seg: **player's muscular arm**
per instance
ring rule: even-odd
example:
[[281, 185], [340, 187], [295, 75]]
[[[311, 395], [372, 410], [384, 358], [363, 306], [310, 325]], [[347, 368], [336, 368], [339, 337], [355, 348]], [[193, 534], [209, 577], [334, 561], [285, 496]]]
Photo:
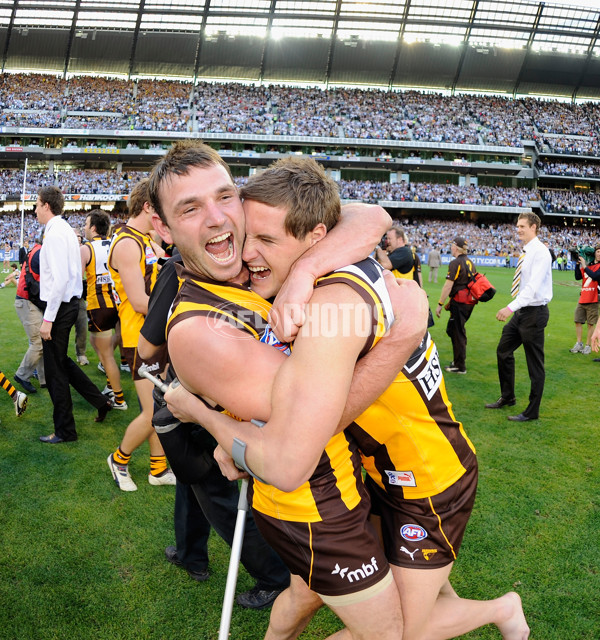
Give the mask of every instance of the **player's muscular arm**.
[[90, 261], [91, 257], [91, 251], [88, 245], [85, 244], [81, 246], [80, 251], [82, 266], [82, 270], [83, 280], [86, 276], [86, 268]]
[[[346, 285], [333, 285], [315, 291], [307, 308], [307, 319], [294, 346], [294, 354], [282, 364], [273, 386], [271, 415], [264, 427], [260, 429], [247, 422], [239, 422], [203, 407], [197, 406], [196, 420], [212, 433], [230, 455], [234, 437], [247, 443], [246, 461], [255, 474], [274, 486], [286, 491], [294, 490], [310, 477], [324, 448], [340, 421], [350, 386], [354, 364], [366, 339], [356, 331], [362, 326], [362, 299]], [[168, 391], [165, 397], [171, 409], [171, 400], [178, 391]], [[326, 315], [328, 322], [327, 327], [321, 323]], [[323, 315], [324, 304], [329, 312]]]
[[299, 326], [304, 322], [304, 307], [311, 297], [314, 284], [317, 278], [325, 275], [338, 268], [365, 259], [373, 250], [393, 221], [385, 210], [378, 205], [370, 205], [362, 203], [353, 203], [342, 206], [342, 216], [338, 223], [322, 240], [311, 247], [294, 263], [286, 280], [275, 300], [270, 316], [270, 322], [275, 333], [280, 340], [290, 342], [295, 338]]
[[139, 263], [141, 258], [141, 250], [138, 244], [135, 240], [128, 238], [124, 238], [115, 245], [111, 255], [111, 263], [114, 269], [118, 271], [125, 291], [134, 311], [143, 315], [147, 315], [149, 297], [145, 291], [144, 277], [139, 267]]
[[[248, 420], [254, 418], [266, 421], [270, 414], [272, 386], [276, 374], [286, 357], [281, 351], [258, 341], [253, 337], [216, 319], [203, 316], [193, 316], [173, 326], [168, 335], [168, 347], [171, 360], [180, 382], [192, 393], [209, 398], [235, 415]], [[183, 419], [179, 411], [185, 410], [189, 422], [203, 423], [198, 416], [189, 414], [195, 404], [200, 411], [205, 407], [197, 398], [186, 398], [186, 394], [180, 391], [174, 413], [178, 418]], [[177, 406], [186, 400], [185, 408]]]

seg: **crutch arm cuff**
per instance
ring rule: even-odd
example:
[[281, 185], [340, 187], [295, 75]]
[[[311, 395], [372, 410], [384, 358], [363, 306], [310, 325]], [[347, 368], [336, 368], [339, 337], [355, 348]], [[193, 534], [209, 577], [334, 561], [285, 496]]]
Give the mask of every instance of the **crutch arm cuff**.
[[233, 460], [238, 467], [246, 472], [255, 479], [264, 483], [264, 481], [252, 471], [246, 463], [245, 455], [247, 444], [238, 438], [234, 438], [231, 451]]

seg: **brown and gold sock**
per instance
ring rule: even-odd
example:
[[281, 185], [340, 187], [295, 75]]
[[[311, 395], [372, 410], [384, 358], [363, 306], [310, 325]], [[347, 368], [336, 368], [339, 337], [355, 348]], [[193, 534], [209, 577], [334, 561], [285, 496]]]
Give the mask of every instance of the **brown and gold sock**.
[[167, 466], [166, 455], [160, 456], [150, 456], [150, 471], [151, 475], [155, 476], [159, 476], [167, 470]]
[[12, 385], [11, 381], [0, 371], [0, 386], [4, 388], [13, 400], [16, 396], [17, 392], [16, 388]]
[[114, 463], [122, 465], [127, 465], [131, 458], [131, 454], [125, 454], [119, 447], [113, 455]]
[[114, 391], [114, 400], [115, 404], [122, 405], [125, 401], [124, 397], [123, 390], [118, 390], [120, 391]]

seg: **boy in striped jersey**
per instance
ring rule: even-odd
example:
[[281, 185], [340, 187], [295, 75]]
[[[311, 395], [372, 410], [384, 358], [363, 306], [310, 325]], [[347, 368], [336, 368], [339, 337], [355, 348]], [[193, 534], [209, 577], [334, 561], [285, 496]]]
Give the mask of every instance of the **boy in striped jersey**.
[[118, 321], [118, 314], [112, 279], [108, 267], [108, 255], [111, 243], [109, 236], [110, 228], [110, 218], [108, 213], [96, 208], [87, 214], [84, 229], [86, 241], [81, 247], [82, 270], [87, 283], [87, 304], [88, 326], [90, 334], [90, 342], [104, 368], [107, 378], [107, 388], [104, 393], [109, 389], [114, 409], [127, 410], [127, 405], [124, 399], [119, 368], [114, 357], [115, 341], [113, 331]]

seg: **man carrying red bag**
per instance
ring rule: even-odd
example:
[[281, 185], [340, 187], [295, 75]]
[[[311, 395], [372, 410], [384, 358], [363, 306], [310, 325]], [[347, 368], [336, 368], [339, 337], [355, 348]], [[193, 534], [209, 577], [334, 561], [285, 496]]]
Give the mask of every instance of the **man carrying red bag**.
[[448, 372], [460, 374], [466, 374], [466, 354], [467, 338], [465, 326], [477, 301], [472, 295], [468, 286], [477, 270], [467, 255], [467, 242], [464, 237], [456, 236], [451, 246], [451, 253], [454, 259], [449, 263], [447, 276], [441, 292], [439, 301], [436, 310], [436, 314], [439, 319], [447, 297], [451, 298], [447, 307], [451, 314], [445, 331], [452, 341], [453, 353], [453, 361], [444, 369]]

